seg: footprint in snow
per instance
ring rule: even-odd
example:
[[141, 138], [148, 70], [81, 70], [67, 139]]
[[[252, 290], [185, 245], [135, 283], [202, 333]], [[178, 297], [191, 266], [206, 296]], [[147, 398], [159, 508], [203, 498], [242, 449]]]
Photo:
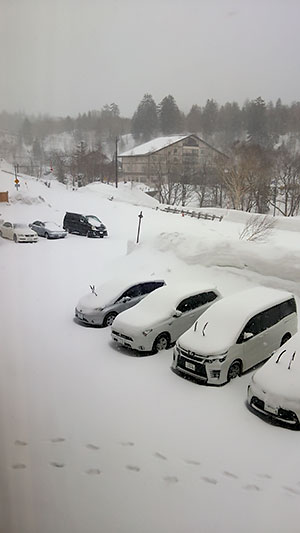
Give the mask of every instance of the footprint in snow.
[[190, 465], [199, 466], [201, 465], [201, 463], [195, 460], [191, 459], [188, 459], [184, 461], [186, 462], [186, 463]]
[[91, 468], [85, 471], [87, 475], [99, 475], [101, 474], [101, 470], [97, 468]]
[[285, 486], [281, 487], [290, 493], [298, 495], [300, 494], [300, 491], [291, 487]]
[[60, 462], [53, 461], [55, 462], [50, 462], [50, 465], [57, 468], [62, 468], [66, 465], [64, 463]]
[[154, 455], [156, 457], [163, 460], [167, 460], [167, 457], [162, 454], [159, 452], [155, 452]]
[[56, 437], [49, 440], [53, 443], [60, 443], [65, 441], [66, 439], [62, 437]]
[[223, 475], [230, 478], [237, 479], [238, 479], [238, 476], [235, 474], [231, 472], [227, 471], [223, 471]]
[[180, 480], [175, 476], [166, 476], [162, 479], [165, 481], [169, 484], [175, 484]]
[[126, 468], [129, 470], [133, 471], [138, 472], [140, 471], [140, 467], [139, 467], [135, 465], [126, 465]]
[[203, 481], [204, 481], [208, 483], [216, 485], [219, 482], [216, 479], [204, 476], [202, 477]]
[[25, 441], [21, 440], [16, 440], [14, 444], [18, 446], [26, 446], [29, 444]]
[[17, 464], [13, 464], [12, 467], [14, 469], [25, 469], [26, 467], [26, 465], [22, 463], [15, 463]]
[[100, 448], [100, 447], [94, 444], [88, 443], [90, 444], [86, 444], [86, 448], [93, 450], [99, 450]]
[[258, 477], [265, 479], [272, 479], [272, 476], [268, 474], [262, 473], [256, 475], [258, 475]]
[[127, 441], [119, 443], [123, 446], [134, 446], [134, 442], [130, 441]]
[[243, 489], [251, 491], [260, 491], [261, 489], [260, 487], [254, 484], [249, 484], [245, 486], [244, 485]]

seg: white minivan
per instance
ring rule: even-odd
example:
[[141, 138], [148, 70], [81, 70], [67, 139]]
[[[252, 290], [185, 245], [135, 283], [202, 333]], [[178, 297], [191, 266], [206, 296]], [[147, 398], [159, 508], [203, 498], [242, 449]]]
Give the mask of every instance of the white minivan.
[[178, 340], [174, 348], [172, 369], [183, 376], [190, 376], [204, 383], [210, 384], [221, 385], [240, 375], [244, 372], [270, 357], [273, 352], [297, 332], [297, 312], [295, 299], [293, 295], [287, 292], [265, 287], [257, 287], [233, 294], [218, 301], [205, 312]]
[[300, 429], [300, 334], [299, 332], [290, 339], [290, 340], [277, 350], [267, 362], [253, 374], [248, 389], [247, 399], [249, 408], [260, 417], [289, 428]]

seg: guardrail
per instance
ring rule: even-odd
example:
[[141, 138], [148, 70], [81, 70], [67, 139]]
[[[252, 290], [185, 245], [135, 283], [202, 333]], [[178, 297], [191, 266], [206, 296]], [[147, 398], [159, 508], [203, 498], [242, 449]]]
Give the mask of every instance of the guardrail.
[[219, 222], [221, 222], [223, 218], [223, 216], [218, 216], [214, 214], [192, 211], [181, 209], [171, 207], [168, 207], [164, 208], [160, 208], [162, 211], [171, 213], [180, 214], [182, 215], [180, 216], [189, 216], [193, 218], [211, 220], [219, 220]]

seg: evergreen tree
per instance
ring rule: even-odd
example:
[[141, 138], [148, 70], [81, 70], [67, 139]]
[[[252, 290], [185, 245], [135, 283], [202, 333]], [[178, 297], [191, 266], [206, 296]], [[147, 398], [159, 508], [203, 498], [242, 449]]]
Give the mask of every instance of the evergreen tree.
[[22, 125], [21, 130], [21, 135], [23, 140], [26, 145], [31, 145], [33, 141], [32, 125], [28, 118], [25, 118]]
[[188, 130], [190, 132], [197, 133], [201, 131], [201, 125], [202, 113], [201, 109], [198, 105], [194, 104], [191, 109], [186, 118], [187, 131]]
[[205, 106], [202, 111], [202, 117], [201, 121], [203, 134], [206, 136], [212, 135], [217, 129], [218, 111], [218, 104], [212, 99], [208, 99]]
[[177, 133], [181, 131], [182, 127], [182, 115], [179, 109], [173, 96], [169, 95], [160, 102], [159, 109], [160, 128], [163, 134], [167, 135], [168, 134]]
[[266, 121], [266, 105], [264, 100], [260, 96], [253, 101], [251, 101], [247, 104], [245, 109], [246, 127], [248, 138], [248, 142], [249, 142], [263, 146], [267, 146], [268, 144], [267, 119]]
[[132, 133], [135, 139], [144, 142], [148, 141], [156, 135], [158, 130], [158, 124], [157, 107], [153, 98], [150, 94], [145, 94], [136, 111], [133, 116], [132, 123]]

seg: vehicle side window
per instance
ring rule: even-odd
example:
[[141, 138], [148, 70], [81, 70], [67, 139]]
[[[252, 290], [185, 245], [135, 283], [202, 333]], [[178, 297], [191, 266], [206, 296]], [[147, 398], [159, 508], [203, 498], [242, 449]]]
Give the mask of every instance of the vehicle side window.
[[146, 282], [141, 284], [141, 289], [143, 296], [144, 294], [148, 294], [150, 293], [156, 289], [163, 286], [164, 284], [164, 282], [162, 281], [160, 282]]
[[[260, 313], [249, 320], [248, 322], [241, 333], [237, 341], [239, 344], [261, 333], [262, 329], [262, 313]], [[252, 337], [245, 338], [244, 334], [250, 334], [251, 336]]]
[[262, 330], [265, 330], [271, 327], [276, 324], [281, 320], [280, 305], [277, 305], [272, 307], [261, 313], [262, 319]]
[[210, 292], [206, 293], [207, 297], [207, 302], [209, 302], [213, 301], [217, 298], [217, 294], [213, 291], [208, 291]]
[[142, 295], [141, 285], [135, 285], [124, 292], [122, 295], [118, 300], [118, 301], [125, 297], [134, 298]]
[[281, 318], [283, 318], [297, 311], [296, 307], [296, 303], [294, 298], [292, 298], [287, 301], [283, 302], [280, 306], [280, 310]]
[[8, 227], [12, 227], [12, 224], [8, 222], [7, 222], [3, 224], [3, 226]]
[[201, 294], [189, 297], [181, 301], [177, 307], [177, 310], [181, 311], [182, 313], [190, 311], [199, 307], [205, 303], [206, 303], [205, 298], [203, 293]]

